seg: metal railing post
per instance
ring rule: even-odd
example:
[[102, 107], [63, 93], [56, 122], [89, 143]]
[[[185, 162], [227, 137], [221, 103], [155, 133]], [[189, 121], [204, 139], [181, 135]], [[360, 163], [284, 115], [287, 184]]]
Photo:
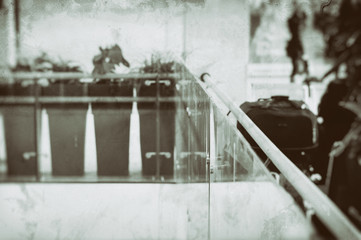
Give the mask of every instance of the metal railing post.
[[213, 170], [210, 168], [212, 168], [211, 163], [211, 140], [210, 142], [211, 134], [211, 123], [210, 125], [212, 110], [211, 112], [212, 105], [211, 101], [210, 103], [209, 101], [209, 107], [208, 116], [206, 120], [206, 154], [207, 158], [206, 160], [207, 166], [208, 194], [208, 240], [211, 238], [211, 175]]
[[39, 144], [40, 146], [39, 139], [39, 129], [41, 126], [39, 120], [40, 119], [41, 121], [41, 115], [39, 119], [39, 89], [38, 80], [36, 77], [34, 80], [34, 95], [35, 99], [34, 104], [34, 138], [35, 154], [35, 158], [36, 180], [39, 181], [40, 181], [40, 174], [39, 170], [40, 162], [40, 157]]
[[160, 96], [159, 89], [159, 75], [157, 75], [156, 80], [156, 179], [160, 179], [160, 169], [161, 165], [160, 152], [160, 111], [159, 113], [160, 109], [159, 94]]

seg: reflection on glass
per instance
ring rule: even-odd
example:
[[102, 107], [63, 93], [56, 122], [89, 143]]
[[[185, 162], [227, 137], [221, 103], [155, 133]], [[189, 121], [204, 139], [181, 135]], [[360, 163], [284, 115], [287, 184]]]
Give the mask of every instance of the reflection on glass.
[[[39, 170], [43, 180], [53, 176], [66, 177], [77, 177], [74, 181], [111, 179], [115, 181], [157, 181], [206, 182], [210, 176], [212, 181], [222, 182], [227, 181], [252, 181], [269, 177], [261, 166], [259, 159], [242, 136], [230, 121], [211, 100], [198, 81], [188, 74], [182, 74], [183, 78], [178, 77], [159, 80], [156, 73], [153, 80], [149, 77], [133, 78], [109, 85], [79, 84], [79, 89], [60, 83], [39, 88], [39, 95], [34, 98], [33, 84], [27, 87], [28, 91], [11, 86], [1, 97], [4, 127], [3, 128], [1, 147], [7, 149], [7, 174], [12, 175], [37, 175], [39, 162]], [[131, 114], [137, 114], [139, 121], [138, 129], [140, 141], [129, 144], [130, 133], [135, 126], [130, 124]], [[139, 144], [141, 162], [136, 169], [128, 170], [135, 165], [127, 152], [135, 144]], [[32, 165], [24, 170], [18, 169], [10, 159], [16, 159], [14, 151], [20, 156], [25, 152], [31, 152], [33, 155], [25, 154], [30, 161], [17, 160], [23, 164]], [[14, 144], [26, 140], [30, 146], [40, 142], [39, 157], [37, 161], [35, 149], [25, 151], [18, 145], [10, 147]], [[84, 150], [88, 151], [95, 148], [96, 156], [92, 156], [93, 167], [89, 167], [89, 156]], [[28, 137], [24, 138], [20, 133], [10, 132], [20, 128]], [[44, 154], [44, 145], [50, 146], [50, 154]], [[91, 133], [96, 142], [90, 141]], [[133, 87], [138, 91], [133, 96]], [[44, 131], [49, 133], [44, 140]], [[34, 136], [36, 125], [38, 134]], [[34, 118], [35, 108], [38, 116]], [[167, 80], [172, 84], [164, 84]]]

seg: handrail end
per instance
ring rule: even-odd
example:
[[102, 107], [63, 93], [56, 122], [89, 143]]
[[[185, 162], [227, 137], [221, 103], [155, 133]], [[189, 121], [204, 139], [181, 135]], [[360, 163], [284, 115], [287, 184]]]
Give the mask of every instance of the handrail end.
[[209, 76], [210, 78], [210, 74], [206, 72], [205, 72], [201, 74], [200, 79], [202, 82], [205, 82], [204, 78], [205, 76]]

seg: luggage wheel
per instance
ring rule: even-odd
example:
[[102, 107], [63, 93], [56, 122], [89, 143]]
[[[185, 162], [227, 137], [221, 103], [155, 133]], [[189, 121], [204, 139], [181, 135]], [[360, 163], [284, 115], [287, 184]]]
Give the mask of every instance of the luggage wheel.
[[306, 215], [306, 219], [311, 222], [312, 221], [312, 217], [315, 215], [315, 211], [311, 204], [305, 200], [303, 202], [303, 207], [304, 205]]

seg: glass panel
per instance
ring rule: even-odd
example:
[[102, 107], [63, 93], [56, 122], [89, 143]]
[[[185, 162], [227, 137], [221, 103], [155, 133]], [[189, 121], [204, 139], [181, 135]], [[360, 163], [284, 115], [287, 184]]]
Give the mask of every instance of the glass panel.
[[258, 157], [250, 147], [249, 144], [230, 121], [219, 109], [216, 105], [212, 104], [212, 110], [213, 114], [210, 120], [214, 122], [214, 145], [210, 147], [215, 149], [213, 167], [212, 181], [217, 182], [242, 181], [263, 181], [265, 180], [270, 181], [271, 177], [268, 171], [266, 171], [263, 165], [260, 161]]
[[[183, 4], [177, 5], [126, 2], [122, 3], [113, 2], [65, 1], [63, 3], [35, 0], [29, 4], [25, 2], [19, 3], [20, 12], [18, 12], [20, 20], [19, 31], [18, 65], [14, 71], [19, 72], [26, 71], [29, 75], [41, 72], [48, 75], [39, 80], [39, 127], [39, 169], [42, 181], [96, 182], [101, 181], [127, 181], [174, 182], [175, 171], [176, 127], [177, 102], [182, 96], [175, 90], [179, 76], [159, 79], [159, 87], [156, 80], [158, 72], [169, 74], [180, 73], [179, 64], [174, 61], [181, 53], [183, 46]], [[4, 129], [0, 129], [0, 172], [5, 173], [6, 169]], [[184, 152], [200, 151], [196, 138], [190, 137], [188, 149]], [[108, 78], [91, 75], [91, 72], [99, 75], [113, 71], [123, 76], [112, 75]], [[9, 19], [14, 10], [9, 2]], [[11, 40], [13, 31], [4, 31]], [[10, 26], [13, 22], [4, 22], [2, 17], [0, 22]], [[188, 181], [188, 175], [179, 181]], [[108, 63], [122, 63], [115, 66]], [[118, 50], [113, 44], [119, 44]], [[187, 88], [190, 94], [193, 88]], [[145, 77], [148, 73], [154, 75]], [[4, 119], [0, 117], [0, 124]], [[194, 134], [193, 130], [188, 135]], [[194, 145], [196, 149], [191, 150]]]
[[[109, 85], [99, 85], [83, 82], [81, 76], [74, 73], [69, 74], [55, 73], [36, 73], [55, 82], [45, 85], [36, 85], [38, 94], [35, 98], [33, 91], [30, 96], [7, 96], [5, 92], [2, 98], [2, 103], [11, 102], [12, 106], [8, 112], [14, 115], [18, 106], [24, 103], [28, 104], [26, 109], [21, 108], [18, 112], [33, 114], [36, 106], [37, 112], [37, 132], [39, 159], [36, 163], [35, 151], [29, 153], [39, 168], [38, 180], [56, 182], [122, 182], [126, 181], [157, 182], [206, 182], [208, 177], [207, 159], [209, 146], [209, 98], [198, 83], [191, 78], [180, 80], [178, 76], [157, 80], [157, 73], [146, 77], [141, 74], [135, 79], [126, 75], [112, 75], [117, 78], [124, 77], [119, 81], [114, 81]], [[5, 180], [8, 164], [3, 156], [1, 169]], [[148, 87], [145, 81], [154, 81], [153, 90], [142, 90], [142, 86]], [[5, 132], [7, 128], [3, 126], [1, 146], [5, 150]], [[22, 76], [29, 79], [35, 73], [14, 74], [15, 78]], [[31, 114], [26, 123], [34, 123], [35, 117]], [[3, 113], [2, 121], [9, 125], [7, 115]], [[35, 134], [34, 127], [28, 127], [29, 134]], [[71, 78], [78, 83], [64, 83]], [[22, 135], [17, 135], [17, 142], [23, 139]], [[35, 145], [35, 136], [31, 137], [31, 142]], [[30, 89], [35, 88], [33, 84], [26, 87]], [[26, 91], [21, 88], [15, 91]], [[170, 84], [162, 84], [168, 80]]]
[[178, 110], [177, 125], [178, 129], [177, 132], [177, 142], [178, 160], [183, 169], [187, 168], [187, 171], [183, 170], [183, 176], [186, 176], [187, 181], [192, 182], [205, 182], [207, 178], [207, 151], [209, 124], [209, 100], [199, 85], [191, 78], [188, 82], [184, 82], [180, 89], [180, 93], [184, 101], [180, 101]]
[[[153, 96], [133, 96], [133, 85], [131, 85], [132, 96], [104, 96], [100, 95], [90, 96], [91, 91], [100, 90], [91, 88], [91, 84], [68, 85], [60, 83], [40, 88], [38, 111], [40, 147], [40, 182], [56, 182], [60, 184], [22, 184], [21, 192], [13, 187], [5, 184], [0, 187], [1, 217], [10, 214], [8, 209], [18, 208], [16, 203], [5, 199], [22, 199], [24, 194], [37, 206], [36, 211], [32, 208], [27, 210], [26, 214], [20, 211], [14, 215], [11, 222], [0, 218], [0, 222], [8, 221], [3, 226], [11, 226], [5, 229], [0, 227], [0, 231], [8, 238], [31, 235], [36, 238], [52, 235], [48, 231], [48, 222], [62, 221], [60, 237], [67, 236], [73, 231], [73, 223], [82, 223], [77, 229], [84, 232], [83, 237], [109, 238], [117, 236], [128, 238], [145, 238], [206, 239], [208, 235], [208, 186], [205, 182], [206, 174], [206, 163], [207, 125], [201, 124], [209, 119], [208, 100], [204, 94], [200, 94], [200, 87], [193, 82], [188, 87], [190, 108], [179, 97], [183, 90], [178, 87], [175, 97], [159, 96], [158, 100]], [[152, 172], [152, 176], [145, 176], [138, 172], [131, 165], [132, 159], [129, 155], [129, 177], [117, 172], [112, 176], [98, 176], [100, 171], [107, 172], [119, 167], [107, 162], [108, 169], [101, 168], [98, 151], [106, 148], [118, 157], [113, 151], [118, 150], [111, 147], [112, 141], [117, 141], [117, 137], [124, 132], [131, 131], [123, 118], [126, 114], [126, 121], [134, 121], [134, 113], [140, 118], [143, 110], [150, 110], [143, 115], [152, 114], [143, 125], [151, 125], [146, 135], [154, 143], [158, 131], [154, 131], [157, 126], [156, 119], [160, 118], [160, 126], [166, 126], [167, 133], [171, 132], [171, 123], [173, 113], [177, 136], [167, 135], [168, 140], [175, 137], [175, 142], [171, 146], [177, 154], [174, 177], [160, 179]], [[105, 217], [94, 228], [92, 216], [85, 220], [81, 216], [81, 212], [91, 212], [94, 205], [107, 206], [94, 211]], [[31, 101], [30, 108], [34, 111], [34, 95], [28, 98], [1, 96], [1, 103], [27, 101]], [[48, 208], [56, 209], [59, 204], [58, 192], [63, 193], [62, 204], [72, 214], [48, 213]], [[75, 184], [61, 184], [63, 182], [122, 182], [122, 184], [83, 185]], [[24, 219], [36, 221], [38, 228], [30, 233], [22, 224]], [[106, 220], [120, 217], [121, 230], [117, 225]], [[47, 224], [36, 217], [47, 214]], [[101, 137], [105, 137], [106, 145], [98, 146]], [[155, 183], [153, 184], [128, 184], [135, 181]], [[16, 136], [16, 141], [24, 140], [24, 133]], [[193, 184], [163, 184], [176, 181], [180, 183], [189, 182]], [[18, 178], [14, 180], [35, 181], [34, 177], [30, 179]], [[138, 119], [138, 130], [142, 128], [142, 121]], [[185, 167], [182, 161], [181, 154], [186, 156]], [[84, 203], [85, 198], [91, 199], [91, 204]], [[12, 106], [10, 111], [13, 116], [16, 106]], [[97, 123], [102, 124], [101, 130], [97, 131]], [[154, 108], [154, 102], [159, 102], [159, 108]], [[43, 192], [42, 199], [38, 198], [38, 192]], [[117, 125], [121, 125], [123, 131], [117, 130]], [[141, 162], [137, 169], [145, 167]], [[136, 225], [128, 219], [136, 219]], [[28, 112], [22, 107], [21, 114]], [[104, 151], [100, 157], [107, 157]], [[20, 123], [27, 127], [25, 120]], [[164, 123], [165, 116], [170, 118]], [[138, 101], [138, 106], [131, 101]], [[104, 109], [104, 104], [111, 104]], [[4, 181], [13, 180], [6, 177]], [[176, 109], [173, 104], [176, 99]], [[114, 119], [117, 124], [111, 124]], [[161, 147], [160, 153], [165, 152]], [[91, 156], [88, 151], [93, 151]]]
[[210, 239], [229, 239], [242, 238], [246, 239], [293, 238], [309, 238], [313, 232], [312, 228], [309, 224], [302, 211], [291, 196], [278, 184], [280, 177], [278, 174], [269, 172], [246, 140], [239, 132], [235, 124], [231, 122], [229, 117], [224, 114], [217, 105], [211, 103], [210, 134], [210, 155], [211, 167], [210, 190]]
[[[209, 129], [208, 123], [209, 115], [209, 99], [199, 85], [191, 75], [183, 73], [183, 77], [177, 84], [177, 100], [176, 122], [175, 161], [175, 181], [178, 183], [192, 183], [190, 184], [176, 184], [178, 190], [173, 192], [174, 196], [179, 196], [179, 202], [168, 212], [174, 212], [174, 209], [178, 209], [184, 207], [186, 211], [187, 222], [182, 236], [176, 237], [182, 239], [207, 239], [209, 228], [208, 222], [209, 218], [209, 207], [208, 203], [209, 199], [209, 185], [207, 180], [209, 171], [207, 167], [207, 156]], [[173, 196], [169, 195], [165, 199]], [[164, 236], [166, 239], [170, 236]]]

